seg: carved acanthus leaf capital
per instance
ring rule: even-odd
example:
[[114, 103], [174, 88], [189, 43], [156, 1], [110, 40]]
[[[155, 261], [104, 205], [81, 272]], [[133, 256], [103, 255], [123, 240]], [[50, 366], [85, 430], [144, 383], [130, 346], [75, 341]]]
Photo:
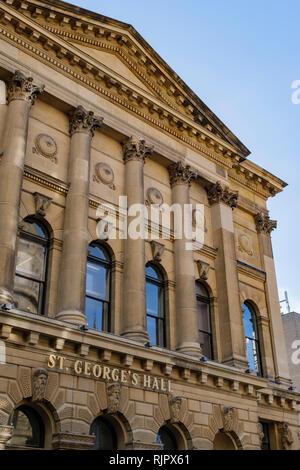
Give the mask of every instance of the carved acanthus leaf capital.
[[264, 232], [270, 234], [273, 229], [277, 228], [277, 221], [273, 220], [269, 219], [271, 218], [264, 212], [262, 211], [258, 213], [257, 213], [254, 218], [255, 218], [256, 228], [258, 233]]
[[33, 104], [38, 95], [44, 91], [44, 85], [40, 86], [34, 85], [32, 77], [27, 77], [21, 72], [17, 70], [13, 76], [9, 81], [7, 87], [8, 103], [14, 100], [23, 100], [32, 104]]
[[83, 106], [79, 106], [69, 114], [69, 131], [71, 136], [77, 132], [81, 132], [89, 134], [92, 136], [94, 135], [94, 131], [101, 126], [103, 122], [103, 118], [94, 115], [94, 112], [85, 110]]
[[223, 188], [220, 182], [219, 181], [214, 184], [213, 184], [206, 188], [208, 197], [208, 200], [211, 205], [213, 204], [222, 202], [228, 205], [233, 209], [237, 206], [238, 198], [238, 193], [229, 191], [228, 188]]
[[145, 140], [132, 136], [123, 144], [123, 158], [124, 164], [131, 160], [139, 160], [145, 163], [147, 157], [151, 155], [153, 151], [153, 147], [147, 145]]
[[190, 165], [185, 165], [180, 161], [177, 162], [172, 164], [168, 167], [170, 183], [171, 187], [172, 187], [178, 184], [185, 184], [189, 186], [190, 186], [192, 181], [196, 179], [197, 175], [193, 170], [192, 172]]

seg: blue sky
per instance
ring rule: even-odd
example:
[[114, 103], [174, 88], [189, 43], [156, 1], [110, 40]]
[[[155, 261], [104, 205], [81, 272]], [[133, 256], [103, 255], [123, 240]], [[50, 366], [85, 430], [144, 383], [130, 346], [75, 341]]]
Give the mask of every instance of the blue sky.
[[300, 79], [299, 42], [300, 4], [299, 0], [195, 0], [153, 0], [149, 2], [138, 0], [112, 0], [108, 3], [94, 0], [72, 0], [73, 4], [131, 24], [150, 44], [190, 87], [239, 138], [251, 151], [250, 159], [286, 181], [289, 185], [284, 192], [269, 201], [270, 218], [278, 220], [278, 228], [272, 235], [280, 298], [287, 289], [292, 310], [300, 312], [300, 287], [298, 277], [300, 261], [298, 242], [300, 235], [299, 210], [300, 206], [300, 171], [299, 148], [300, 126], [300, 106], [292, 103], [292, 82]]

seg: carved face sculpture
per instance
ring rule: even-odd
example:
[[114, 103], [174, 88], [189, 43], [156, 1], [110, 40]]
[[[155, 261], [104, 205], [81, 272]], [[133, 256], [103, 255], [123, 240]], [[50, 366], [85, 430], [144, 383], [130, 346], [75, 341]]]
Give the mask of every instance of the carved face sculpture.
[[288, 450], [293, 443], [294, 441], [292, 434], [287, 423], [282, 423], [279, 429], [279, 430], [281, 437], [282, 446], [284, 450]]
[[107, 387], [107, 394], [108, 408], [108, 412], [113, 413], [117, 411], [118, 411], [119, 406], [120, 394], [121, 390], [120, 388], [120, 384], [112, 384]]
[[260, 445], [262, 445], [264, 437], [264, 434], [263, 427], [262, 423], [259, 422], [257, 425], [257, 430], [260, 442]]
[[171, 422], [175, 422], [179, 421], [181, 407], [182, 401], [181, 397], [175, 396], [171, 398], [170, 403], [170, 408]]
[[223, 414], [224, 418], [224, 426], [223, 428], [224, 432], [228, 432], [232, 431], [233, 427], [234, 409], [231, 407], [225, 407], [224, 410]]
[[32, 401], [42, 401], [45, 397], [45, 393], [48, 376], [48, 372], [44, 369], [36, 369], [33, 374], [33, 381], [32, 388], [33, 392], [32, 397]]

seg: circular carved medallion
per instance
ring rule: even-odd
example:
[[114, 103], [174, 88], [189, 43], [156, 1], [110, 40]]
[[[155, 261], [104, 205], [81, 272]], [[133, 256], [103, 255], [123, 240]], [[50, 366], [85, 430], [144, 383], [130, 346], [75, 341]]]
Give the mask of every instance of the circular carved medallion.
[[246, 253], [250, 256], [252, 256], [254, 252], [253, 253], [252, 243], [251, 239], [245, 234], [240, 234], [238, 238], [239, 244], [239, 250]]
[[114, 183], [113, 185], [114, 179], [114, 173], [112, 169], [107, 163], [102, 162], [95, 164], [95, 172], [96, 180], [110, 186], [110, 187], [114, 189]]
[[39, 134], [36, 138], [35, 140], [36, 150], [42, 155], [46, 157], [51, 159], [55, 159], [55, 155], [57, 154], [57, 145], [54, 139], [48, 135], [44, 134]]
[[150, 204], [155, 204], [160, 206], [163, 202], [163, 197], [161, 193], [158, 189], [152, 187], [147, 189], [147, 198]]

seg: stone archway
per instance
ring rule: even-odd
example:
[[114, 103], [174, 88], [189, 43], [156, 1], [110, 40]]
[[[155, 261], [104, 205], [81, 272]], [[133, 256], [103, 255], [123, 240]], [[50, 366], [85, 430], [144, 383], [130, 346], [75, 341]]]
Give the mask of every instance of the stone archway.
[[219, 431], [215, 436], [213, 443], [213, 450], [237, 450], [238, 448], [236, 443], [230, 433], [226, 433], [221, 431]]

